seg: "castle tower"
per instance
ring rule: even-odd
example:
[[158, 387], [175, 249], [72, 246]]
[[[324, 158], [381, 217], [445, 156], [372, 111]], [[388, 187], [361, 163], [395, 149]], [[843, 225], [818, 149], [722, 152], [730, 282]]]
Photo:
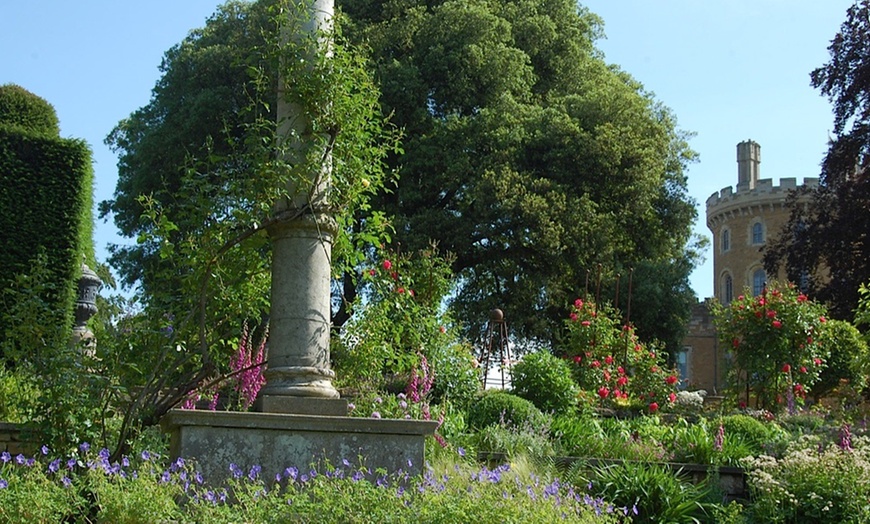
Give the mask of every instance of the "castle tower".
[[[754, 295], [760, 293], [768, 279], [785, 280], [785, 273], [770, 276], [765, 273], [762, 261], [762, 251], [772, 235], [777, 235], [788, 220], [790, 211], [785, 205], [789, 193], [797, 187], [796, 178], [782, 178], [776, 187], [771, 179], [759, 179], [760, 145], [751, 139], [737, 144], [738, 182], [735, 190], [727, 187], [709, 197], [706, 203], [707, 225], [713, 235], [714, 295], [722, 303], [729, 303], [732, 299], [746, 291]], [[819, 179], [809, 178], [804, 180], [805, 185], [816, 186]]]

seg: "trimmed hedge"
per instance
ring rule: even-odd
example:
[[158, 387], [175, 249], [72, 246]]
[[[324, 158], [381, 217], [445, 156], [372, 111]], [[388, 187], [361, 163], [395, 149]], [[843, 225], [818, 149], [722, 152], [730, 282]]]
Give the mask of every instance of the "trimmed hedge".
[[[51, 296], [41, 298], [56, 306], [58, 321], [71, 328], [74, 304], [81, 262], [94, 263], [92, 204], [93, 200], [93, 176], [90, 150], [85, 141], [58, 137], [54, 109], [45, 101], [23, 90], [3, 86], [0, 102], [0, 247], [0, 290], [13, 290], [17, 274], [30, 274], [38, 253], [44, 253], [51, 282], [46, 287], [54, 290]], [[0, 341], [6, 340], [9, 327], [3, 318], [5, 313], [15, 309], [10, 293], [1, 293], [0, 301]], [[10, 93], [18, 95], [23, 91], [32, 97], [29, 101], [12, 97]], [[27, 109], [33, 110], [30, 116], [24, 114]]]
[[521, 427], [527, 424], [533, 427], [539, 427], [545, 424], [547, 418], [534, 404], [527, 400], [506, 392], [490, 390], [482, 394], [468, 409], [468, 426], [479, 430], [492, 425], [502, 424], [511, 427]]
[[18, 127], [23, 130], [56, 136], [59, 136], [59, 122], [54, 108], [45, 100], [14, 84], [0, 85], [0, 126], [9, 127]]

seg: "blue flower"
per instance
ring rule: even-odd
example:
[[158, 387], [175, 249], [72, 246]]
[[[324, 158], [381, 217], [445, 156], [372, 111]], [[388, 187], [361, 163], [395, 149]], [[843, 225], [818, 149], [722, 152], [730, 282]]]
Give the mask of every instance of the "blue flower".
[[8, 486], [8, 482], [4, 479], [0, 479], [0, 489], [6, 489]]
[[252, 481], [256, 480], [256, 479], [259, 475], [261, 470], [261, 466], [259, 465], [255, 465], [250, 468], [250, 470], [248, 474], [248, 478]]
[[98, 457], [104, 460], [107, 460], [110, 456], [110, 451], [106, 448], [101, 448], [98, 454]]
[[463, 447], [459, 447], [458, 446], [457, 451], [460, 457], [465, 457], [466, 455], [466, 451]]
[[233, 476], [233, 478], [237, 479], [242, 477], [243, 473], [243, 471], [236, 464], [232, 463], [228, 466]]
[[22, 454], [18, 454], [15, 458], [16, 462], [20, 465], [24, 465], [27, 461], [26, 457]]
[[57, 473], [59, 471], [60, 467], [61, 460], [59, 459], [54, 459], [48, 466], [48, 470], [53, 473]]
[[140, 455], [142, 460], [145, 461], [149, 461], [152, 457], [151, 453], [147, 450], [143, 450]]
[[294, 481], [297, 479], [298, 475], [298, 469], [295, 467], [290, 467], [286, 468], [284, 472], [285, 477], [289, 477], [290, 479]]
[[49, 448], [45, 445], [44, 444], [41, 448], [41, 453], [44, 455], [48, 455], [49, 453]]
[[79, 446], [79, 448], [82, 453], [86, 453], [88, 452], [90, 448], [90, 444], [87, 442], [82, 442]]
[[11, 459], [11, 454], [6, 451], [3, 451], [0, 455], [0, 459], [3, 463], [7, 463], [12, 460]]
[[64, 486], [68, 488], [72, 486], [72, 482], [70, 478], [66, 476], [64, 476], [61, 480]]
[[67, 464], [67, 469], [71, 470], [74, 469], [77, 464], [77, 463], [76, 459], [72, 458], [71, 458], [67, 461], [66, 466]]
[[194, 476], [194, 479], [197, 484], [203, 484], [204, 482], [201, 472], [197, 471]]

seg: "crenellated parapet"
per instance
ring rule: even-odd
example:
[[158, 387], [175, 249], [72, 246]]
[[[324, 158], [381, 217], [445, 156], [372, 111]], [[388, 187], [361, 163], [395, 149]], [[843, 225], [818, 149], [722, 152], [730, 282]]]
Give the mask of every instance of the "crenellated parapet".
[[710, 196], [706, 202], [707, 227], [712, 231], [717, 229], [722, 223], [736, 217], [762, 215], [782, 209], [790, 193], [800, 187], [807, 187], [811, 189], [818, 187], [818, 178], [803, 178], [803, 186], [798, 186], [796, 177], [780, 179], [779, 185], [775, 185], [772, 179], [760, 179], [754, 181], [754, 187], [750, 188], [750, 183], [739, 183], [735, 190], [733, 186], [726, 187]]

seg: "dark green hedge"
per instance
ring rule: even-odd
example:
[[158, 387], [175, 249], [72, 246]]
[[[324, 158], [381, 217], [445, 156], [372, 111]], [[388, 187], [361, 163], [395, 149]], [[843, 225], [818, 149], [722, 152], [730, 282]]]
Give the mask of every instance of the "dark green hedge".
[[12, 84], [0, 85], [0, 126], [7, 127], [19, 127], [23, 130], [59, 136], [59, 123], [55, 110], [48, 102], [19, 86]]
[[[29, 273], [39, 251], [45, 252], [55, 293], [46, 299], [57, 304], [57, 310], [64, 313], [60, 320], [71, 327], [77, 280], [82, 262], [93, 263], [93, 221], [92, 217], [93, 179], [90, 151], [85, 141], [61, 138], [43, 131], [27, 130], [20, 125], [0, 125], [0, 247], [0, 290], [10, 289], [17, 274]], [[4, 337], [8, 327], [2, 320], [4, 312], [10, 310], [8, 294], [3, 292], [0, 296], [0, 337]]]

